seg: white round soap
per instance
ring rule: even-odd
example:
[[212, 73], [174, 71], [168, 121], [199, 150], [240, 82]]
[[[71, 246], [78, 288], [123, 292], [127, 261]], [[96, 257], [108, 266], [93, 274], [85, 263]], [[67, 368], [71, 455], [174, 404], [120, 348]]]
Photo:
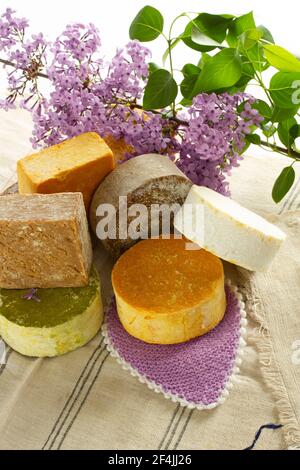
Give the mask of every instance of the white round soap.
[[280, 229], [263, 218], [228, 198], [208, 188], [193, 185], [189, 192], [184, 204], [177, 213], [174, 220], [174, 227], [186, 237], [206, 250], [227, 261], [253, 271], [263, 271], [267, 269], [284, 240], [286, 236]]

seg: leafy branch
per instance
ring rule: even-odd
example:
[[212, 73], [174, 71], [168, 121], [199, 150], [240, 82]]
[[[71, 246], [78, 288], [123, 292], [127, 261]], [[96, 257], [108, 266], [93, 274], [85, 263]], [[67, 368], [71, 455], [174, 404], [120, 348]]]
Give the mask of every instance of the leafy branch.
[[[32, 99], [29, 110], [46, 115], [47, 119], [36, 120], [36, 125], [34, 142], [55, 143], [77, 125], [80, 129], [94, 129], [94, 122], [101, 123], [101, 132], [111, 131], [116, 127], [116, 119], [120, 121], [120, 127], [115, 129], [117, 135], [125, 135], [135, 149], [147, 150], [151, 142], [151, 148], [178, 152], [180, 146], [180, 157], [196, 180], [201, 179], [197, 172], [197, 158], [191, 163], [190, 154], [208, 156], [214, 162], [213, 171], [205, 183], [224, 190], [223, 175], [237, 156], [237, 152], [242, 153], [252, 144], [286, 155], [291, 159], [291, 164], [282, 170], [274, 185], [273, 200], [279, 202], [290, 189], [295, 179], [294, 164], [300, 160], [300, 151], [297, 147], [297, 140], [300, 135], [300, 60], [288, 51], [274, 43], [273, 36], [267, 28], [256, 24], [252, 12], [238, 17], [234, 15], [184, 12], [174, 18], [168, 31], [164, 33], [164, 18], [158, 10], [150, 6], [145, 6], [132, 21], [129, 31], [130, 38], [143, 42], [150, 42], [161, 36], [166, 42], [166, 49], [162, 59], [162, 66], [146, 61], [149, 53], [140, 43], [130, 43], [127, 50], [129, 57], [118, 56], [118, 61], [110, 66], [118, 71], [104, 79], [100, 75], [101, 61], [92, 59], [100, 44], [96, 27], [90, 26], [84, 34], [82, 25], [68, 26], [61, 39], [50, 46], [55, 52], [55, 61], [45, 70], [47, 59], [45, 51], [49, 44], [41, 34], [33, 36], [30, 42], [24, 40], [27, 20], [15, 18], [10, 8], [0, 17], [5, 34], [0, 35], [1, 50], [8, 52], [6, 58], [1, 58], [0, 63], [15, 69], [8, 73], [9, 95], [0, 105], [10, 109], [17, 97], [22, 97], [25, 105]], [[209, 146], [205, 142], [207, 135], [199, 125], [197, 137], [189, 137], [190, 122], [184, 120], [179, 113], [184, 107], [202, 119], [204, 108], [206, 123], [211, 132]], [[182, 64], [180, 81], [175, 79], [174, 54], [176, 47], [180, 43], [193, 50], [198, 56], [195, 63]], [[38, 77], [56, 81], [56, 91], [48, 100], [43, 100], [38, 88]], [[264, 99], [244, 101], [248, 85], [260, 87], [264, 94]], [[218, 120], [218, 126], [223, 126], [223, 147], [214, 143], [214, 125]], [[187, 20], [180, 35], [174, 36], [173, 29], [179, 19]], [[146, 119], [136, 116], [131, 120], [135, 107], [149, 112]], [[137, 126], [143, 129], [143, 139], [138, 141], [130, 126]], [[276, 68], [276, 72], [269, 82], [265, 82], [265, 71], [270, 67]], [[98, 103], [98, 107], [86, 106], [86, 92], [91, 94], [92, 101]], [[72, 83], [79, 83], [79, 93], [72, 94]], [[214, 121], [210, 114], [210, 106], [218, 108]], [[129, 111], [124, 123], [124, 105]], [[229, 134], [237, 138], [234, 144], [230, 141]], [[67, 103], [72, 103], [70, 114], [64, 111], [70, 108]], [[68, 41], [72, 35], [77, 37], [75, 41]], [[106, 122], [114, 119], [114, 127]], [[124, 133], [124, 126], [128, 126], [128, 134]], [[106, 119], [102, 114], [101, 108], [105, 109]], [[151, 116], [155, 118], [151, 127]], [[187, 141], [191, 147], [187, 152]], [[169, 68], [164, 67], [168, 60]], [[202, 102], [207, 99], [209, 104]]]
[[[191, 104], [194, 97], [200, 93], [228, 93], [245, 92], [248, 86], [255, 84], [261, 88], [265, 95], [265, 100], [258, 100], [254, 106], [264, 119], [259, 130], [255, 129], [247, 137], [248, 145], [253, 144], [276, 151], [289, 157], [293, 160], [291, 165], [285, 168], [276, 181], [273, 190], [273, 199], [277, 202], [282, 199], [291, 187], [294, 163], [300, 161], [300, 153], [296, 145], [296, 140], [300, 135], [299, 113], [300, 103], [300, 61], [290, 52], [275, 44], [272, 34], [264, 25], [257, 26], [252, 12], [238, 17], [231, 15], [214, 15], [206, 13], [182, 13], [172, 21], [168, 37], [163, 32], [164, 21], [161, 13], [150, 5], [141, 10], [133, 21], [130, 28], [130, 38], [144, 42], [153, 40], [162, 35], [167, 43], [167, 49], [163, 56], [163, 64], [169, 56], [170, 72], [158, 66], [150, 68], [150, 76], [145, 91], [144, 107], [158, 109], [170, 106], [172, 113], [172, 120], [176, 119], [177, 110], [175, 100], [180, 89], [183, 98], [179, 104], [185, 106]], [[172, 57], [174, 49], [180, 42], [199, 53], [198, 64], [184, 64], [181, 70], [183, 78], [179, 84], [175, 83]], [[178, 37], [172, 37], [173, 26], [178, 19], [183, 17], [187, 18], [188, 22], [183, 32]], [[271, 66], [277, 70], [268, 85], [264, 80], [264, 72]], [[149, 34], [152, 27], [156, 28], [155, 34]]]

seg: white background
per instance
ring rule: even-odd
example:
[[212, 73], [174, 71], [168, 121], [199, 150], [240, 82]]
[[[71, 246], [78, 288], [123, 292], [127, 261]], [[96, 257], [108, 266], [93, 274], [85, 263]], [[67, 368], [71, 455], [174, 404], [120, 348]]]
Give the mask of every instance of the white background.
[[[53, 38], [60, 33], [68, 22], [94, 22], [100, 30], [104, 52], [107, 57], [111, 56], [117, 47], [123, 46], [128, 40], [128, 29], [131, 22], [137, 13], [147, 3], [159, 9], [165, 18], [166, 28], [169, 24], [171, 19], [184, 11], [191, 11], [215, 13], [229, 13], [239, 15], [253, 10], [258, 24], [263, 24], [270, 29], [277, 43], [300, 55], [300, 0], [294, 0], [194, 0], [79, 0], [0, 0], [0, 12], [9, 6], [17, 10], [23, 16], [29, 18], [33, 32], [42, 31], [48, 38]], [[154, 61], [159, 62], [164, 45], [162, 39], [148, 43], [153, 53]], [[176, 49], [175, 62], [179, 65], [191, 57], [188, 48], [183, 46]], [[184, 29], [179, 23], [179, 33]]]
[[[67, 23], [76, 22], [88, 23], [92, 22], [99, 28], [102, 41], [103, 56], [108, 60], [113, 56], [117, 47], [122, 47], [129, 39], [128, 31], [131, 22], [139, 10], [148, 3], [159, 9], [165, 18], [165, 31], [167, 32], [171, 21], [180, 13], [187, 12], [230, 13], [236, 15], [240, 15], [253, 10], [257, 25], [263, 24], [272, 32], [276, 43], [290, 50], [300, 57], [300, 0], [240, 0], [179, 0], [67, 0], [0, 0], [0, 13], [8, 6], [16, 10], [19, 15], [29, 19], [32, 33], [36, 33], [42, 31], [48, 39], [53, 39], [62, 32]], [[173, 52], [174, 68], [180, 70], [186, 62], [198, 63], [200, 57], [199, 53], [191, 50], [181, 42]], [[166, 47], [165, 40], [161, 37], [154, 41], [145, 44], [152, 50], [152, 61], [161, 65], [161, 58]], [[188, 20], [186, 18], [178, 21], [174, 30], [175, 35], [182, 33]], [[259, 88], [248, 87], [248, 91], [263, 99], [263, 96]], [[0, 89], [2, 93], [6, 83], [5, 76], [0, 70]], [[182, 75], [175, 71], [177, 78], [181, 81]], [[267, 81], [273, 73], [267, 71]]]

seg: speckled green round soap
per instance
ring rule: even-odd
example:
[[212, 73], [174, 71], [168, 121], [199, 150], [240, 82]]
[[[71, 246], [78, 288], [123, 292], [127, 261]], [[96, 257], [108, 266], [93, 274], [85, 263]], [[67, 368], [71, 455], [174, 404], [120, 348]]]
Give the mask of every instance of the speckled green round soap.
[[82, 346], [92, 339], [99, 331], [103, 318], [103, 309], [100, 290], [100, 282], [97, 271], [93, 268], [90, 275], [89, 283], [86, 287], [38, 289], [36, 294], [39, 301], [23, 299], [29, 290], [0, 289], [0, 335], [7, 344], [20, 353], [28, 356], [39, 357], [50, 357], [60, 355]]

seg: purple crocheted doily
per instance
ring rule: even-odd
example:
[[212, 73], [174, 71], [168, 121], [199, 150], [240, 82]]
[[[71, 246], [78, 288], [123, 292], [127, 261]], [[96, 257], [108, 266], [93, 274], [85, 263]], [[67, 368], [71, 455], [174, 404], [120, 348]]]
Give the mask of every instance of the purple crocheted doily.
[[200, 408], [211, 408], [224, 401], [232, 385], [232, 380], [238, 369], [243, 351], [246, 321], [244, 307], [241, 297], [236, 288], [230, 285], [226, 285], [227, 307], [224, 318], [220, 324], [207, 334], [188, 342], [174, 345], [150, 345], [129, 335], [122, 326], [117, 315], [115, 300], [113, 297], [107, 310], [105, 323], [102, 331], [108, 348], [112, 355], [116, 357], [123, 367], [128, 370], [151, 388], [162, 393], [167, 397], [186, 406]]

